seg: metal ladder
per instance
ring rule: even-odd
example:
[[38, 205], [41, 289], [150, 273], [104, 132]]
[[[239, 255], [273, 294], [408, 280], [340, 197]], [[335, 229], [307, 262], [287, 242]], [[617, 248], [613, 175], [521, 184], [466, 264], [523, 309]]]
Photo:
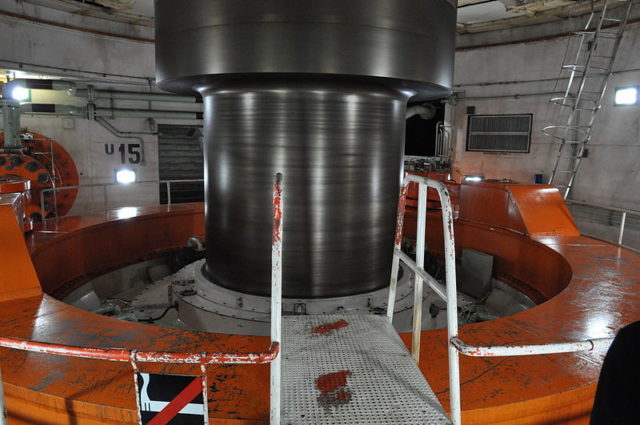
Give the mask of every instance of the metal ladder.
[[[592, 11], [583, 30], [575, 33], [579, 38], [574, 56], [569, 56], [570, 47], [575, 38], [570, 38], [565, 56], [556, 85], [556, 92], [560, 81], [567, 80], [563, 95], [551, 98], [549, 102], [561, 106], [563, 113], [559, 121], [565, 123], [543, 127], [543, 133], [559, 141], [559, 148], [553, 171], [548, 183], [559, 188], [566, 200], [571, 190], [582, 159], [586, 156], [586, 146], [592, 137], [592, 132], [607, 86], [626, 23], [630, 15], [633, 0], [605, 0], [600, 11]], [[615, 4], [622, 6], [623, 10], [619, 17], [612, 17], [609, 9]]]

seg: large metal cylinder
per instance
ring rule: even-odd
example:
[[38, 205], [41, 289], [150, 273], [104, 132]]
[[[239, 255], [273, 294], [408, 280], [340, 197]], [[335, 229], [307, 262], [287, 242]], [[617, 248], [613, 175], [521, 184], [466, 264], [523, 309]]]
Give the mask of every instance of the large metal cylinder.
[[285, 175], [285, 210], [283, 289], [286, 297], [317, 297], [340, 296], [378, 289], [388, 284], [392, 254], [395, 212], [401, 175], [406, 104], [409, 97], [434, 98], [448, 95], [452, 77], [455, 7], [450, 0], [244, 0], [193, 0], [187, 3], [163, 0], [156, 1], [158, 81], [161, 88], [181, 93], [200, 91], [205, 104], [206, 214], [207, 257], [205, 275], [213, 282], [235, 290], [258, 294], [270, 293], [271, 185], [276, 171]]

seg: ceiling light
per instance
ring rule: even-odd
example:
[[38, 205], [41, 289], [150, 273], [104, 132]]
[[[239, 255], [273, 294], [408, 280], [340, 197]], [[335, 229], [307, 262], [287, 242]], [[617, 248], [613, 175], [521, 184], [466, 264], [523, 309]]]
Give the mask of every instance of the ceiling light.
[[615, 92], [615, 96], [614, 105], [619, 106], [626, 106], [635, 105], [639, 104], [638, 93], [638, 87], [627, 87], [625, 88], [618, 88]]
[[132, 183], [136, 181], [136, 175], [135, 171], [128, 169], [121, 169], [116, 171], [116, 179], [117, 183], [123, 184], [127, 184]]

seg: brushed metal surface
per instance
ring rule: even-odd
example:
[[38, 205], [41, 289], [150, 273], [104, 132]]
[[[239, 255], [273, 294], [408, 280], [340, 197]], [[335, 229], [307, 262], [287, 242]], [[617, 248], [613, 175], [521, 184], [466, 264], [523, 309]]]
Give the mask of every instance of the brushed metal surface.
[[284, 209], [285, 213], [283, 287], [285, 297], [310, 297], [339, 296], [369, 291], [388, 285], [393, 245], [395, 214], [401, 171], [407, 94], [374, 86], [310, 80], [296, 81], [282, 80], [231, 84], [211, 90], [201, 89], [208, 113], [205, 121], [207, 266], [204, 272], [211, 280], [223, 286], [257, 294], [268, 294], [271, 270], [271, 186], [276, 171], [285, 175]]
[[156, 5], [156, 53], [158, 86], [178, 93], [201, 92], [205, 103], [205, 127], [207, 263], [204, 272], [210, 280], [227, 288], [257, 294], [268, 294], [271, 263], [271, 187], [275, 172], [285, 175], [284, 297], [336, 297], [371, 291], [388, 285], [392, 255], [396, 205], [400, 182], [404, 140], [406, 104], [409, 98], [432, 99], [449, 95], [452, 82], [456, 10], [449, 0], [192, 0], [188, 2], [157, 0]]
[[431, 98], [444, 97], [450, 92], [453, 71], [456, 9], [446, 0], [242, 0], [191, 0], [187, 3], [170, 0], [157, 0], [156, 5], [156, 45], [157, 79], [161, 88], [176, 92], [189, 93], [197, 84], [206, 84], [244, 74], [323, 74], [335, 76], [382, 78], [385, 84], [412, 89]]

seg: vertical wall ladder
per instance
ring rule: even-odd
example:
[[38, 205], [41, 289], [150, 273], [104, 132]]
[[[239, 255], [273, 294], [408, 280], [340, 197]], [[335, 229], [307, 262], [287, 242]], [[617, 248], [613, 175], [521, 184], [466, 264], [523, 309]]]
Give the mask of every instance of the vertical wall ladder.
[[[562, 110], [558, 122], [563, 123], [544, 127], [543, 133], [559, 141], [558, 153], [549, 183], [559, 188], [565, 200], [569, 195], [582, 159], [586, 156], [586, 146], [592, 137], [592, 130], [606, 90], [608, 82], [623, 34], [625, 25], [630, 15], [633, 0], [605, 0], [600, 11], [592, 11], [583, 30], [575, 33], [576, 37], [570, 37], [569, 42], [556, 87], [561, 83], [566, 84], [563, 95], [551, 98], [550, 102], [560, 106]], [[610, 8], [620, 4], [622, 12], [613, 18]], [[576, 50], [570, 55], [572, 45]]]

